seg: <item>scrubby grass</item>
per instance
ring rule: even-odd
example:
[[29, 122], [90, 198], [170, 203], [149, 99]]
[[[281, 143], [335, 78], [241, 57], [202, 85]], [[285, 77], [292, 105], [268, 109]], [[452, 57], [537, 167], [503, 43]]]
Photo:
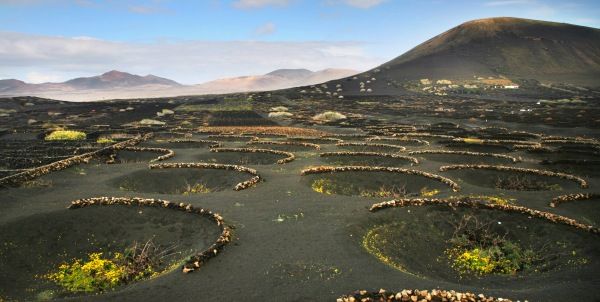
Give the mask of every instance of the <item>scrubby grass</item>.
[[317, 121], [326, 122], [332, 122], [340, 120], [346, 119], [347, 117], [341, 113], [333, 111], [327, 111], [320, 114], [315, 115], [312, 119]]
[[98, 138], [96, 142], [100, 144], [108, 144], [115, 143], [115, 140], [111, 139], [112, 138], [100, 137], [102, 138]]
[[510, 190], [528, 191], [549, 190], [561, 190], [562, 188], [557, 184], [550, 184], [546, 182], [533, 179], [529, 177], [525, 176], [512, 175], [505, 178], [497, 178], [495, 183], [495, 187], [499, 189]]
[[154, 244], [152, 240], [148, 240], [146, 243], [142, 244], [135, 243], [122, 253], [114, 253], [112, 257], [104, 258], [102, 252], [90, 253], [87, 260], [75, 259], [70, 263], [64, 263], [59, 266], [57, 270], [44, 276], [45, 278], [54, 282], [66, 291], [71, 293], [84, 292], [99, 292], [108, 290], [120, 285], [126, 284], [133, 281], [157, 275], [162, 264], [163, 258], [172, 254], [174, 247], [162, 248]]
[[284, 111], [277, 111], [275, 112], [270, 112], [268, 115], [269, 118], [286, 118], [294, 116], [292, 115], [294, 114]]
[[482, 144], [483, 142], [483, 140], [482, 139], [474, 138], [465, 138], [461, 141], [467, 144]]
[[58, 271], [47, 275], [47, 278], [55, 282], [69, 292], [90, 292], [103, 291], [114, 287], [122, 283], [125, 276], [125, 267], [119, 264], [123, 257], [122, 253], [117, 253], [111, 258], [103, 258], [101, 253], [92, 253], [88, 255], [89, 260], [85, 261], [78, 259], [71, 263], [64, 263], [59, 266]]
[[52, 141], [71, 140], [69, 141], [76, 140], [85, 140], [87, 135], [83, 132], [70, 130], [55, 130], [46, 136], [45, 139], [47, 141]]
[[187, 184], [186, 190], [181, 194], [185, 195], [200, 194], [206, 193], [210, 193], [211, 191], [211, 189], [206, 185], [202, 183], [197, 183], [193, 185]]
[[420, 196], [423, 197], [432, 197], [440, 193], [440, 190], [436, 189], [428, 189], [427, 187], [423, 187], [420, 191]]
[[449, 241], [450, 246], [445, 252], [451, 262], [451, 266], [455, 269], [462, 275], [475, 274], [473, 275], [506, 274], [513, 275], [519, 272], [530, 269], [535, 263], [541, 261], [541, 256], [531, 249], [526, 249], [522, 247], [517, 243], [512, 241], [507, 238], [507, 233], [500, 235], [492, 227], [492, 221], [480, 221], [475, 215], [465, 215], [455, 226], [454, 234]]

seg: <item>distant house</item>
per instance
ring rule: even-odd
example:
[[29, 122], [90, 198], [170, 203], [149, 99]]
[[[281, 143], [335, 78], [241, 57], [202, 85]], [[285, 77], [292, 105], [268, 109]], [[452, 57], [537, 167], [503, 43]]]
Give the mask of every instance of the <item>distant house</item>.
[[506, 89], [519, 89], [519, 85], [504, 85], [503, 88]]

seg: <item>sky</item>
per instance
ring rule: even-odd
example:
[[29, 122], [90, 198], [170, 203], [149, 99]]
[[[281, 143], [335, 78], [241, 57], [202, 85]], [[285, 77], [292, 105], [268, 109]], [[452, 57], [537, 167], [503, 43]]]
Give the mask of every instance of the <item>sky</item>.
[[370, 69], [394, 58], [432, 37], [469, 20], [491, 17], [508, 16], [569, 23], [600, 28], [600, 0], [557, 1], [553, 0], [314, 0], [206, 0], [202, 1], [150, 0], [0, 0], [0, 79], [14, 78], [33, 83], [62, 81], [81, 76], [94, 76], [110, 70], [118, 70], [142, 75], [151, 74], [168, 78], [184, 84], [196, 84], [215, 79], [235, 76], [264, 74], [279, 68], [306, 68], [314, 71], [329, 68], [343, 68], [361, 71]]

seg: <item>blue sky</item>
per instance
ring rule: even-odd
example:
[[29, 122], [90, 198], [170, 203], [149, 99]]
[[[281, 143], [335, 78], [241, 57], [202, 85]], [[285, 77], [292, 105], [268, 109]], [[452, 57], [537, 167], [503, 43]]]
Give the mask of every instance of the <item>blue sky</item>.
[[600, 1], [506, 0], [461, 1], [439, 0], [234, 0], [179, 1], [161, 0], [142, 1], [122, 0], [0, 0], [0, 67], [0, 78], [17, 78], [33, 82], [59, 81], [78, 76], [89, 76], [113, 69], [142, 74], [152, 73], [190, 84], [223, 77], [265, 73], [278, 68], [302, 68], [317, 69], [330, 68], [368, 69], [395, 57], [424, 41], [463, 22], [474, 19], [498, 16], [511, 16], [570, 23], [600, 28]]

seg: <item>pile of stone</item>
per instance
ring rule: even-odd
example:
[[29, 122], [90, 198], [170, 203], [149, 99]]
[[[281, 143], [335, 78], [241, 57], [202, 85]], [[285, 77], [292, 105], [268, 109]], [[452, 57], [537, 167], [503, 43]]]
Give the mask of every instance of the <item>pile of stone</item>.
[[246, 143], [249, 145], [284, 145], [297, 146], [301, 146], [315, 149], [316, 150], [320, 150], [321, 146], [317, 144], [312, 143], [300, 142], [292, 142], [286, 141], [282, 142], [276, 141], [253, 141]]
[[589, 138], [573, 137], [557, 136], [546, 136], [542, 137], [542, 142], [551, 141], [561, 141], [580, 142], [598, 142], [598, 140], [597, 139]]
[[561, 195], [552, 199], [549, 205], [551, 207], [557, 207], [559, 204], [567, 202], [577, 201], [581, 200], [600, 199], [600, 194], [596, 193], [576, 193], [574, 194]]
[[214, 148], [209, 150], [212, 152], [230, 152], [253, 153], [269, 153], [273, 154], [286, 156], [284, 159], [277, 160], [277, 164], [284, 164], [292, 161], [296, 158], [293, 153], [284, 151], [268, 149], [245, 148]]
[[440, 302], [452, 301], [459, 302], [512, 302], [512, 300], [501, 298], [495, 298], [490, 296], [486, 296], [482, 294], [476, 294], [468, 292], [457, 292], [453, 290], [447, 290], [433, 289], [431, 290], [405, 289], [399, 292], [388, 292], [381, 288], [378, 292], [369, 292], [365, 290], [360, 290], [356, 291], [350, 295], [343, 296], [337, 299], [337, 302], [376, 302], [398, 301], [421, 302], [425, 302], [429, 301]]
[[581, 223], [573, 219], [547, 212], [531, 209], [526, 207], [506, 204], [502, 204], [490, 203], [475, 197], [465, 197], [461, 198], [439, 199], [420, 198], [410, 199], [399, 199], [373, 204], [369, 210], [373, 212], [388, 208], [397, 207], [416, 206], [439, 205], [448, 206], [453, 208], [462, 207], [487, 209], [518, 213], [533, 217], [547, 220], [551, 222], [570, 226], [596, 234], [600, 236], [600, 229], [593, 226]]
[[514, 163], [522, 161], [520, 159], [512, 156], [501, 154], [494, 153], [478, 152], [463, 151], [441, 150], [423, 150], [419, 151], [412, 151], [408, 153], [409, 155], [430, 154], [448, 154], [463, 155], [472, 156], [491, 157], [504, 159], [508, 159]]
[[395, 134], [392, 136], [398, 136], [417, 137], [426, 137], [433, 138], [450, 139], [454, 139], [455, 137], [450, 135], [434, 134], [429, 133], [425, 132], [421, 133], [422, 132], [408, 132], [410, 133], [405, 133]]
[[165, 160], [171, 158], [175, 156], [175, 152], [173, 150], [164, 148], [144, 147], [131, 146], [127, 146], [119, 149], [120, 150], [138, 152], [151, 152], [162, 153], [164, 154], [157, 157], [149, 161], [151, 162], [155, 162]]
[[289, 137], [288, 140], [295, 141], [315, 141], [313, 140], [325, 141], [333, 143], [339, 143], [343, 142], [343, 140], [338, 138], [324, 137], [317, 138], [307, 137]]
[[[534, 146], [541, 146], [540, 142], [536, 142], [517, 140], [507, 140], [503, 139], [499, 140], [491, 139], [475, 139], [477, 144], [501, 145], [503, 145], [507, 144], [525, 146], [525, 145]], [[456, 138], [451, 140], [454, 142], [469, 142], [469, 139], [465, 138]]]
[[339, 156], [372, 156], [381, 157], [394, 158], [406, 160], [411, 162], [414, 164], [420, 164], [417, 158], [411, 156], [407, 156], [396, 154], [385, 153], [375, 152], [360, 152], [342, 151], [339, 152], [330, 152], [320, 153], [320, 157]]
[[171, 139], [166, 142], [173, 143], [197, 143], [206, 144], [210, 147], [208, 148], [216, 148], [221, 146], [222, 145], [221, 142], [216, 141], [212, 140], [202, 140], [184, 139]]
[[346, 172], [383, 172], [398, 173], [410, 175], [415, 175], [424, 177], [436, 180], [449, 186], [454, 192], [458, 192], [460, 190], [460, 186], [455, 182], [445, 177], [438, 175], [422, 171], [401, 168], [391, 167], [383, 167], [361, 166], [340, 166], [336, 167], [330, 166], [319, 166], [305, 169], [301, 171], [301, 175], [305, 175], [325, 173]]
[[591, 140], [585, 139], [587, 140], [573, 138], [571, 139], [547, 139], [542, 141], [543, 144], [548, 145], [566, 145], [571, 144], [578, 145], [599, 146], [600, 146], [600, 142], [599, 142], [595, 140]]
[[230, 228], [225, 226], [223, 218], [219, 214], [200, 208], [194, 208], [191, 204], [177, 203], [170, 202], [165, 200], [134, 197], [130, 198], [120, 197], [95, 197], [76, 200], [71, 203], [68, 209], [76, 209], [94, 205], [101, 206], [116, 205], [139, 206], [148, 206], [159, 207], [183, 211], [207, 217], [215, 222], [221, 228], [221, 233], [218, 239], [208, 248], [203, 251], [197, 253], [189, 258], [184, 265], [182, 269], [184, 273], [192, 272], [198, 269], [203, 264], [211, 258], [216, 256], [224, 247], [224, 246], [230, 242], [232, 237]]
[[337, 143], [336, 146], [350, 146], [367, 147], [386, 148], [395, 149], [399, 152], [404, 151], [406, 151], [406, 148], [402, 146], [395, 145], [389, 144], [367, 143], [362, 143], [359, 142], [355, 143]]
[[213, 139], [230, 139], [255, 140], [259, 140], [258, 136], [246, 135], [224, 134], [218, 134], [216, 135], [209, 135], [208, 138]]
[[530, 152], [538, 152], [549, 153], [556, 152], [558, 151], [547, 147], [546, 147], [535, 145], [514, 145], [513, 147], [517, 150], [524, 150]]
[[573, 175], [569, 174], [536, 169], [524, 168], [510, 167], [504, 166], [484, 165], [480, 165], [463, 164], [459, 165], [454, 165], [442, 166], [438, 169], [441, 171], [455, 170], [468, 169], [481, 169], [499, 171], [503, 171], [516, 172], [534, 175], [553, 177], [557, 177], [573, 181], [579, 183], [581, 188], [587, 188], [588, 184], [583, 178]]
[[377, 137], [367, 138], [366, 140], [367, 142], [380, 141], [393, 141], [398, 142], [415, 143], [428, 146], [431, 144], [427, 141], [414, 138], [410, 138], [401, 136], [385, 137]]
[[256, 170], [242, 166], [236, 165], [221, 164], [211, 163], [161, 163], [159, 164], [153, 164], [149, 165], [149, 169], [157, 169], [180, 168], [187, 168], [210, 169], [220, 169], [241, 172], [247, 173], [254, 176], [252, 178], [246, 181], [238, 183], [233, 189], [237, 191], [241, 190], [246, 189], [255, 185], [262, 179]]

